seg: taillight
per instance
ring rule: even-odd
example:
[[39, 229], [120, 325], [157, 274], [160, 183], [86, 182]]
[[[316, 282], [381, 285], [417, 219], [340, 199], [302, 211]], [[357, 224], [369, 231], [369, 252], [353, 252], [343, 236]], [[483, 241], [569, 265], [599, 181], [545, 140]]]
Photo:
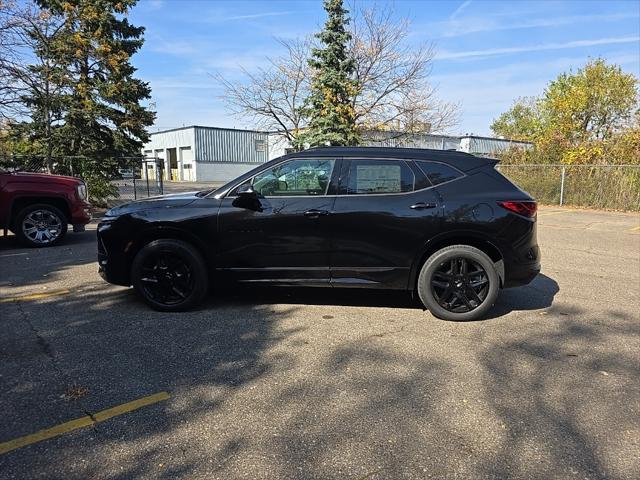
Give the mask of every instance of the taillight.
[[523, 216], [531, 218], [535, 216], [537, 211], [537, 203], [534, 201], [498, 201], [498, 205], [508, 210]]

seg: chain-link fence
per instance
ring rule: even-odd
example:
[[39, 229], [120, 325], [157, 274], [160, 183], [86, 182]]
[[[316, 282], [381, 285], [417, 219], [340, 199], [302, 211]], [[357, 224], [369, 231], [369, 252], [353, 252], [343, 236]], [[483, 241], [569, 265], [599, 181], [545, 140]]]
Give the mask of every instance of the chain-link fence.
[[640, 210], [640, 165], [564, 165], [542, 164], [520, 164], [516, 165], [498, 164], [497, 169], [524, 190], [533, 196], [539, 203], [634, 211]]
[[[81, 178], [87, 182], [92, 203], [109, 205], [153, 196], [209, 188], [214, 185], [191, 182], [167, 182], [164, 159], [153, 157], [132, 156], [96, 160], [85, 157], [52, 157], [48, 159], [42, 156], [10, 155], [0, 157], [0, 170], [50, 173], [75, 176]], [[543, 204], [568, 205], [634, 211], [640, 211], [640, 165], [566, 165], [544, 164], [498, 164], [496, 168]]]
[[164, 182], [165, 172], [163, 159], [155, 157], [146, 157], [138, 156], [110, 158], [97, 160], [82, 156], [47, 157], [32, 155], [10, 155], [0, 157], [0, 170], [11, 172], [23, 172], [46, 173], [73, 176], [83, 179], [88, 184], [89, 196], [91, 201], [98, 204], [110, 204], [164, 194]]
[[112, 184], [118, 189], [118, 196], [108, 200], [129, 201], [164, 194], [164, 163], [162, 159], [155, 157], [146, 157], [144, 158], [138, 158], [135, 163], [119, 170], [117, 179], [112, 180]]

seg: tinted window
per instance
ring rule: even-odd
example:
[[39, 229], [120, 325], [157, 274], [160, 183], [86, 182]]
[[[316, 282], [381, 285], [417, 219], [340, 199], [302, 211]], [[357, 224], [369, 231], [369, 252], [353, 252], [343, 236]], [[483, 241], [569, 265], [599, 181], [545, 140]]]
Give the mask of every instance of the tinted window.
[[426, 175], [433, 185], [441, 184], [442, 183], [453, 180], [462, 176], [460, 172], [444, 164], [426, 161], [414, 161]]
[[324, 159], [313, 160], [299, 159], [279, 164], [256, 175], [252, 180], [253, 188], [263, 196], [295, 196], [326, 195], [335, 161]]
[[408, 192], [413, 191], [414, 183], [414, 174], [404, 161], [374, 160], [350, 160], [347, 189], [346, 194], [384, 194]]

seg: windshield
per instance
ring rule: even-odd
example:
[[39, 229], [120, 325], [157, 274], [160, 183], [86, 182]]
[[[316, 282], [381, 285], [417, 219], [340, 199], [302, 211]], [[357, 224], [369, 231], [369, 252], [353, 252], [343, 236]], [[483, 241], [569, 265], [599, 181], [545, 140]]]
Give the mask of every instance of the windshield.
[[277, 162], [281, 160], [286, 157], [280, 157], [259, 165], [242, 175], [232, 180], [221, 186], [201, 191], [196, 194], [196, 196], [201, 197], [212, 195], [215, 195], [229, 189], [233, 186], [242, 182], [248, 178], [251, 178], [256, 172]]

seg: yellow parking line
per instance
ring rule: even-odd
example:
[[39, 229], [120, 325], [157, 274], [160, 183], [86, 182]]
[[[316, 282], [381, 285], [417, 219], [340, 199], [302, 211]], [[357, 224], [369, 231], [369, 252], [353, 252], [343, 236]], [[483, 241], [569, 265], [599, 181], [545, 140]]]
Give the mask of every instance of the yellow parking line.
[[59, 436], [77, 429], [89, 426], [106, 420], [115, 416], [130, 412], [139, 408], [165, 400], [169, 398], [168, 392], [159, 392], [159, 393], [117, 406], [97, 413], [92, 416], [86, 416], [28, 435], [11, 440], [0, 444], [0, 455], [22, 447], [45, 440]]
[[640, 232], [640, 225], [630, 229], [629, 231], [632, 232], [636, 232], [636, 231]]
[[30, 294], [21, 295], [12, 297], [0, 297], [0, 303], [14, 302], [19, 301], [27, 301], [43, 299], [55, 296], [65, 295], [70, 293], [70, 291], [66, 289]]

